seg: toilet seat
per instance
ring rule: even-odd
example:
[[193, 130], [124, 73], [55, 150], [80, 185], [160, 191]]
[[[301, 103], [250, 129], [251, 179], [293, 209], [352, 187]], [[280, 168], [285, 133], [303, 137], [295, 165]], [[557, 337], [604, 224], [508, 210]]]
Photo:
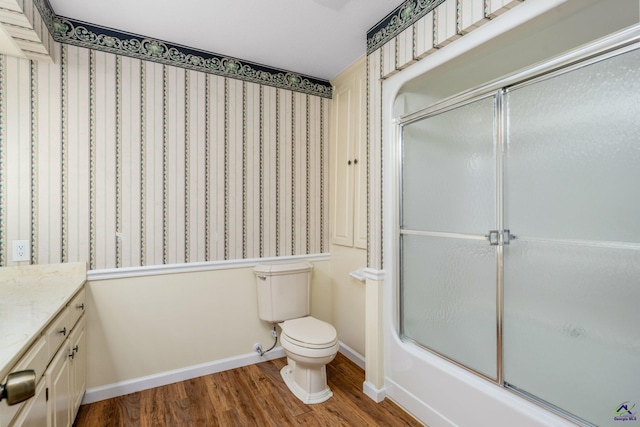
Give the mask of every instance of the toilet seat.
[[303, 348], [312, 349], [324, 349], [334, 347], [337, 343], [337, 333], [334, 327], [330, 324], [310, 316], [301, 318], [288, 320], [280, 324], [283, 334], [290, 343]]
[[288, 358], [292, 359], [297, 363], [310, 363], [317, 364], [321, 359], [326, 359], [325, 364], [330, 362], [336, 355], [339, 349], [339, 341], [336, 339], [333, 344], [325, 344], [319, 347], [311, 348], [306, 343], [298, 344], [285, 334], [281, 334], [281, 344]]

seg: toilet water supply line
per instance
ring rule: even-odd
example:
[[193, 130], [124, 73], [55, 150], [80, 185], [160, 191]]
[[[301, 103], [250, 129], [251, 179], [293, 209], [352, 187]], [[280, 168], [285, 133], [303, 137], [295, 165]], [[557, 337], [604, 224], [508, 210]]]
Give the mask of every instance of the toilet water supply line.
[[274, 342], [272, 346], [267, 350], [262, 352], [262, 348], [260, 343], [258, 343], [254, 344], [254, 350], [261, 356], [274, 349], [277, 343], [278, 340], [276, 326], [275, 324], [271, 333], [274, 338]]

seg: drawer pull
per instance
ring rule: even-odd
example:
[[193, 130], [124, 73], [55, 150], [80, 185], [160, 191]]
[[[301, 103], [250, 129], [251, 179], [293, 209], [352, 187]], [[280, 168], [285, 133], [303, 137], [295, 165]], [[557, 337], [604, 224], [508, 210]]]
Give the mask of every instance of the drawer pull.
[[76, 308], [82, 310], [84, 310], [84, 303], [83, 303], [76, 305]]
[[68, 355], [69, 358], [74, 359], [74, 353], [72, 349]]
[[77, 353], [79, 349], [78, 345], [76, 345], [72, 350]]
[[64, 336], [66, 336], [67, 331], [65, 326], [64, 328], [63, 326], [63, 329], [58, 332]]

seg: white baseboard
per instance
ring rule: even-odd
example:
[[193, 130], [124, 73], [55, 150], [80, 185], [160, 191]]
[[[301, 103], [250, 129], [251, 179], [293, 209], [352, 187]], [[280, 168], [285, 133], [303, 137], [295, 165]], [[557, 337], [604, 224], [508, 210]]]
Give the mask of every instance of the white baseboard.
[[377, 403], [381, 402], [385, 399], [386, 395], [386, 391], [384, 387], [380, 389], [376, 389], [372, 383], [365, 381], [363, 384], [363, 393]]
[[[88, 389], [81, 404], [87, 404], [136, 392], [166, 385], [210, 374], [224, 371], [254, 364], [286, 356], [282, 347], [278, 347], [261, 357], [254, 353], [250, 353], [238, 356], [160, 373], [94, 388]], [[364, 357], [343, 343], [340, 343], [340, 352], [364, 370], [365, 362]]]
[[350, 360], [364, 370], [365, 368], [365, 358], [357, 352], [345, 344], [341, 342], [339, 344], [339, 352]]
[[251, 353], [229, 358], [192, 366], [175, 370], [98, 387], [87, 390], [83, 399], [82, 404], [87, 404], [132, 393], [152, 388], [170, 384], [210, 374], [259, 363], [268, 360], [280, 358], [285, 356], [284, 351], [282, 347], [278, 347], [261, 357], [255, 353]]

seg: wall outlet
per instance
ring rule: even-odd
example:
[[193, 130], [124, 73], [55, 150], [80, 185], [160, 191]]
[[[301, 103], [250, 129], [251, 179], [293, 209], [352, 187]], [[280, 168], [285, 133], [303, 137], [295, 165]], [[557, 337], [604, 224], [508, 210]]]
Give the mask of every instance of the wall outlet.
[[22, 261], [30, 261], [30, 248], [28, 240], [13, 240], [13, 262]]

